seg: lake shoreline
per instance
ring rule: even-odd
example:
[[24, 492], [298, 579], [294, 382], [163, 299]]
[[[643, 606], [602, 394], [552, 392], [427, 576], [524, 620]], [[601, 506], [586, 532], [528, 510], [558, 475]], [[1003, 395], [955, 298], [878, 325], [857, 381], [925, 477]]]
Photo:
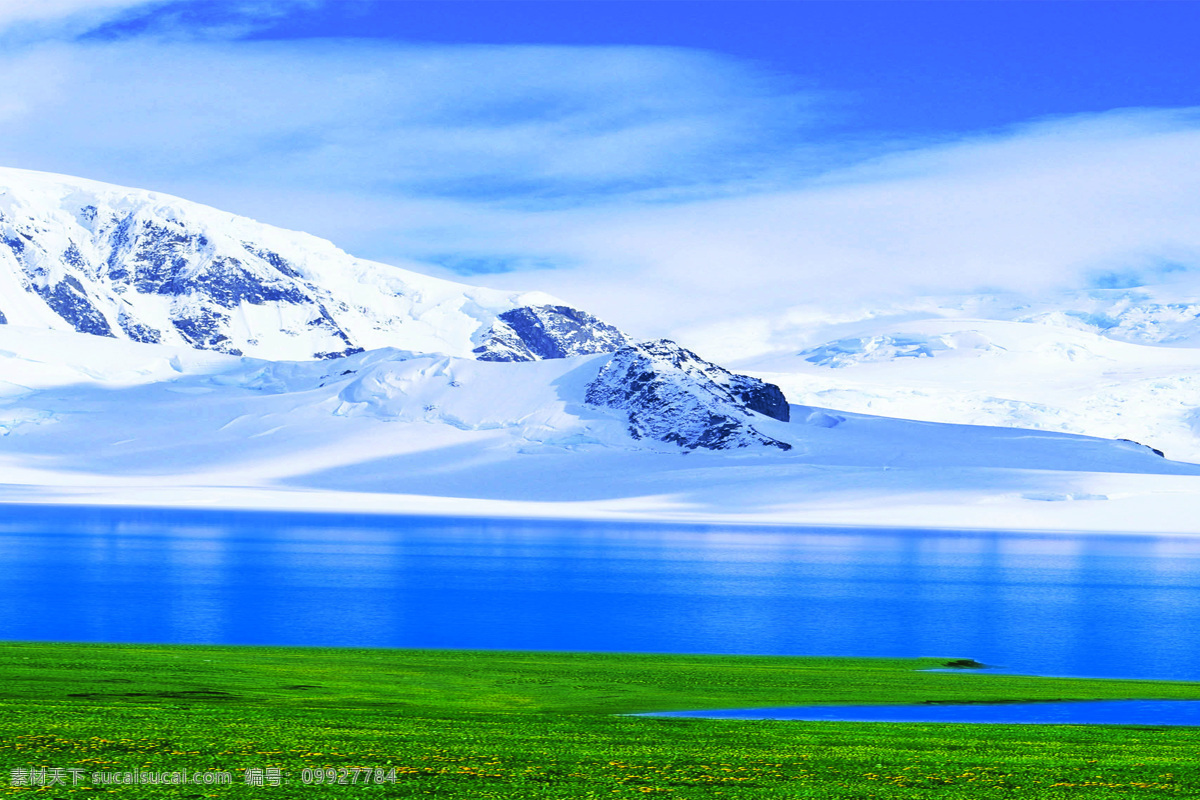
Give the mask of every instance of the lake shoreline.
[[298, 513], [318, 515], [522, 520], [564, 522], [726, 526], [730, 527], [862, 529], [1020, 533], [1170, 536], [1197, 537], [1200, 529], [1194, 521], [1200, 514], [1200, 483], [1193, 497], [1189, 480], [1188, 491], [1163, 489], [1097, 499], [994, 497], [965, 492], [963, 496], [932, 495], [863, 496], [833, 504], [826, 502], [798, 502], [765, 510], [737, 509], [724, 513], [686, 508], [662, 496], [598, 501], [510, 501], [489, 499], [239, 486], [27, 486], [0, 483], [0, 507], [78, 507], [227, 512]]
[[1200, 542], [1190, 537], [1096, 536], [1063, 533], [662, 523], [451, 516], [441, 517], [93, 506], [7, 505], [0, 533], [0, 638], [15, 640], [104, 641], [556, 651], [647, 652], [915, 657], [937, 652], [964, 653], [1012, 674], [1189, 680], [1200, 675], [1200, 656], [1188, 645], [1200, 607]]
[[555, 514], [552, 509], [541, 509], [546, 513], [523, 516], [514, 509], [509, 513], [497, 513], [491, 508], [460, 510], [452, 507], [409, 510], [388, 507], [347, 509], [348, 505], [336, 506], [333, 501], [308, 505], [295, 503], [288, 505], [281, 496], [276, 505], [137, 503], [125, 503], [115, 498], [109, 503], [103, 498], [85, 498], [91, 502], [71, 502], [72, 497], [50, 502], [4, 499], [0, 496], [0, 507], [33, 513], [71, 513], [75, 510], [86, 512], [151, 514], [197, 514], [219, 519], [234, 517], [277, 516], [315, 523], [350, 520], [367, 525], [387, 525], [389, 521], [449, 522], [476, 523], [491, 521], [502, 523], [528, 523], [534, 525], [582, 524], [612, 528], [721, 529], [786, 533], [816, 531], [893, 534], [897, 533], [961, 535], [965, 536], [1074, 537], [1091, 534], [1120, 537], [1200, 537], [1200, 533], [1164, 532], [1145, 530], [1081, 530], [1033, 527], [1013, 529], [994, 526], [934, 526], [894, 524], [815, 523], [762, 520], [743, 516], [729, 518], [700, 515], [696, 517], [657, 518], [648, 514], [620, 515]]

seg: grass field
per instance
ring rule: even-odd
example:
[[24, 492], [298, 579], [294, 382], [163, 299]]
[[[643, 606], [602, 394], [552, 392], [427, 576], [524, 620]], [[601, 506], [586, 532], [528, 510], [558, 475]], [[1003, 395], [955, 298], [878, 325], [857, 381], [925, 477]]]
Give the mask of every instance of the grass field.
[[[1053, 699], [1200, 698], [1198, 683], [1077, 680], [920, 672], [945, 661], [451, 651], [359, 650], [12, 643], [0, 647], [0, 795], [36, 797], [353, 798], [410, 797], [499, 798], [787, 798], [1200, 797], [1200, 729], [1159, 727], [1007, 726], [690, 720], [615, 716], [624, 712], [773, 705], [1028, 701]], [[116, 785], [94, 781], [92, 773], [186, 772], [189, 778], [231, 774], [230, 784]], [[48, 768], [63, 781], [56, 786], [34, 785], [35, 770]]]

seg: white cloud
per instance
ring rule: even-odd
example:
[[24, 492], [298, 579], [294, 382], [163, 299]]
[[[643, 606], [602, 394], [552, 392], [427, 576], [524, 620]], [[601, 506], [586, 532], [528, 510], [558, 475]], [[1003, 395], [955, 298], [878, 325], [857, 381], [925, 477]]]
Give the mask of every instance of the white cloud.
[[163, 5], [166, 0], [0, 0], [0, 41], [9, 49], [18, 43], [70, 38], [83, 34], [128, 12], [138, 9], [148, 9]]
[[759, 333], [740, 350], [787, 347], [802, 307], [985, 289], [1034, 292], [1085, 286], [1108, 273], [1160, 280], [1163, 266], [1191, 268], [1173, 279], [1200, 288], [1200, 115], [1191, 111], [1134, 111], [1035, 123], [1000, 135], [916, 150], [829, 175], [802, 188], [663, 207], [612, 208], [524, 217], [521, 221], [475, 219], [476, 237], [500, 252], [530, 241], [536, 254], [579, 263], [578, 268], [488, 278], [489, 283], [535, 283], [546, 290], [588, 301], [596, 311], [645, 335], [670, 333], [719, 352], [733, 317]]
[[168, 188], [200, 175], [234, 184], [424, 194], [574, 196], [617, 189], [672, 187], [729, 178], [731, 157], [762, 154], [762, 127], [769, 122], [797, 128], [808, 118], [798, 98], [728, 60], [689, 51], [627, 48], [477, 47], [422, 47], [337, 41], [201, 43], [137, 41], [46, 46], [0, 59], [6, 106], [0, 137], [0, 159], [5, 163], [123, 182], [153, 183]]
[[[57, 40], [68, 41], [80, 36], [102, 32], [103, 36], [131, 35], [189, 39], [204, 38], [235, 38], [296, 11], [319, 6], [332, 0], [222, 0], [217, 5], [198, 3], [193, 0], [0, 0], [0, 40], [7, 46]], [[115, 23], [133, 23], [136, 33], [105, 27]]]
[[0, 0], [0, 28], [14, 23], [41, 22], [60, 20], [77, 15], [87, 15], [93, 18], [122, 10], [151, 4], [151, 0], [38, 0], [34, 3], [27, 0]]
[[[1200, 115], [1193, 111], [1135, 110], [1043, 121], [956, 142], [924, 145], [809, 178], [808, 149], [838, 152], [839, 143], [808, 139], [819, 99], [728, 59], [692, 51], [636, 48], [420, 47], [358, 42], [165, 42], [142, 40], [44, 45], [0, 54], [0, 164], [61, 172], [164, 191], [330, 238], [353, 253], [385, 260], [420, 257], [532, 264], [539, 268], [471, 280], [555, 292], [641, 335], [673, 334], [717, 357], [789, 345], [808, 305], [989, 287], [1028, 291], [1085, 283], [1105, 273], [1151, 272], [1168, 262], [1200, 267]], [[739, 319], [736, 348], [728, 320]]]

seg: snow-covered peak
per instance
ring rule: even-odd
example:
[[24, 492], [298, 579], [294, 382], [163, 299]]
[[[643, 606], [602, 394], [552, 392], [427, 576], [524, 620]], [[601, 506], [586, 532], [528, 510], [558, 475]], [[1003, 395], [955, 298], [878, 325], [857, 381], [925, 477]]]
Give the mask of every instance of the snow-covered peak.
[[631, 342], [630, 338], [620, 330], [586, 313], [567, 306], [542, 306], [518, 308], [500, 314], [484, 343], [474, 351], [479, 360], [492, 361], [527, 361], [562, 358], [615, 351]]
[[790, 451], [791, 445], [761, 433], [754, 425], [756, 414], [786, 422], [789, 418], [789, 406], [778, 387], [750, 377], [733, 374], [669, 340], [658, 340], [623, 347], [615, 353], [587, 389], [586, 400], [591, 405], [626, 411], [628, 415], [628, 431], [636, 439], [645, 438], [674, 443], [686, 449], [722, 450], [766, 446]]
[[142, 342], [178, 345], [271, 359], [312, 359], [389, 346], [467, 357], [486, 340], [499, 315], [514, 308], [555, 304], [554, 298], [540, 293], [514, 293], [469, 286], [350, 256], [325, 240], [261, 223], [167, 195], [64, 176], [0, 168], [0, 323], [74, 331]]
[[872, 362], [885, 362], [906, 358], [923, 358], [953, 356], [975, 356], [1003, 349], [993, 344], [988, 337], [978, 331], [963, 330], [933, 335], [925, 335], [917, 333], [898, 333], [840, 339], [800, 352], [806, 361], [822, 366], [837, 368]]
[[1158, 302], [1150, 299], [1125, 296], [1116, 298], [1103, 298], [1091, 297], [1079, 300], [1061, 309], [1048, 310], [1017, 317], [1021, 320], [1050, 326], [1090, 331], [1115, 340], [1138, 344], [1195, 346], [1200, 343], [1200, 302]]

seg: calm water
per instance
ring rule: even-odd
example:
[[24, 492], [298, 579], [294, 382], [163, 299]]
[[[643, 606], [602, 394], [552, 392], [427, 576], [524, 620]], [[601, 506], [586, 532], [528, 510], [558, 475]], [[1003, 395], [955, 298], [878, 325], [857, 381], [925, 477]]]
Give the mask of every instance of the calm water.
[[788, 654], [967, 657], [1010, 670], [1042, 674], [1200, 679], [1200, 538], [1050, 535], [835, 529], [783, 529], [66, 508], [1, 507], [0, 512], [0, 639]]
[[665, 716], [719, 719], [832, 720], [877, 722], [1028, 724], [1098, 724], [1200, 726], [1200, 701], [1102, 701], [1093, 702], [1004, 704], [992, 705], [813, 707], [794, 707], [657, 713], [636, 716]]

